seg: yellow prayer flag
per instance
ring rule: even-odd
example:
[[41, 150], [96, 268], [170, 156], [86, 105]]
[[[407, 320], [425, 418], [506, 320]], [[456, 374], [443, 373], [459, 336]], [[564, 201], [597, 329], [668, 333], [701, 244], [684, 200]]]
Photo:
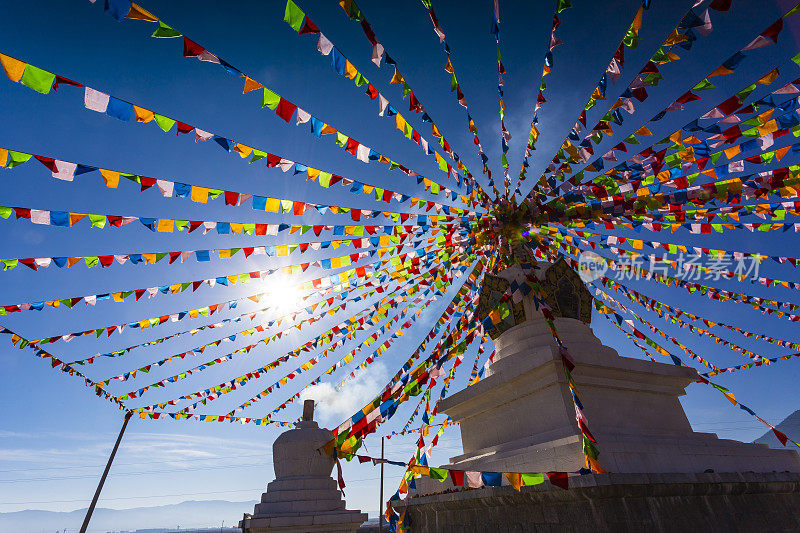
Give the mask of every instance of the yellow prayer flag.
[[[390, 84], [398, 83], [402, 83], [405, 81], [404, 80], [398, 69], [395, 66], [394, 73], [394, 74], [391, 80], [390, 79]], [[21, 78], [21, 73], [20, 76]]]
[[358, 71], [354, 65], [348, 60], [346, 60], [345, 69], [345, 73], [344, 71], [345, 76], [349, 78], [350, 79], [354, 79], [358, 73]]
[[266, 203], [266, 212], [278, 213], [280, 209], [280, 200], [275, 198], [267, 198]]
[[241, 158], [246, 158], [252, 153], [253, 149], [252, 147], [245, 145], [241, 143], [237, 143], [234, 147], [234, 150], [239, 153]]
[[162, 232], [173, 232], [174, 228], [174, 220], [170, 219], [159, 219], [157, 226], [157, 231]]
[[207, 203], [209, 189], [204, 187], [192, 186], [191, 189], [191, 199], [196, 202], [203, 203]]
[[154, 119], [154, 113], [151, 111], [133, 104], [135, 117], [137, 122], [147, 123]]

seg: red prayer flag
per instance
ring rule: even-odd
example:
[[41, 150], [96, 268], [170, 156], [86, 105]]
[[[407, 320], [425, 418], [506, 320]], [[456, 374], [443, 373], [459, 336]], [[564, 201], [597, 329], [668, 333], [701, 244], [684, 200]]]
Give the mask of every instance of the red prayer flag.
[[194, 57], [198, 56], [206, 51], [203, 47], [184, 36], [184, 44], [183, 57]]
[[566, 490], [569, 488], [569, 484], [568, 477], [566, 472], [547, 472], [548, 480], [554, 485]]
[[315, 33], [320, 33], [319, 28], [310, 20], [308, 16], [305, 16], [303, 25], [298, 33], [300, 34]]
[[354, 155], [356, 154], [359, 145], [358, 141], [355, 140], [351, 138], [348, 138], [345, 148], [346, 151]]
[[782, 445], [786, 446], [788, 439], [786, 435], [780, 431], [775, 428], [772, 428], [772, 430], [775, 435], [781, 443]]
[[288, 123], [291, 119], [297, 107], [296, 105], [281, 97], [279, 103], [276, 108], [275, 113], [284, 120]]

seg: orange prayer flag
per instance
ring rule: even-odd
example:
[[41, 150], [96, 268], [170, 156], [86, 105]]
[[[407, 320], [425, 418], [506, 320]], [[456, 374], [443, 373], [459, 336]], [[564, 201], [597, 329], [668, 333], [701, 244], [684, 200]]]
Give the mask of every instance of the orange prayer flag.
[[247, 93], [254, 90], [264, 88], [262, 84], [248, 77], [246, 77], [244, 85], [243, 94]]
[[0, 61], [6, 74], [11, 81], [19, 82], [23, 75], [26, 63], [10, 56], [0, 53]]
[[158, 22], [158, 18], [137, 4], [133, 3], [130, 9], [125, 18], [140, 20], [151, 22]]
[[728, 75], [733, 73], [734, 71], [726, 67], [721, 65], [710, 74], [707, 76], [708, 78], [716, 76]]
[[521, 473], [505, 473], [505, 476], [508, 480], [512, 487], [513, 486], [515, 490], [520, 491], [522, 484]]
[[673, 29], [672, 33], [670, 35], [667, 39], [663, 44], [663, 46], [671, 46], [687, 40], [688, 40], [688, 36], [678, 33], [677, 29]]
[[734, 156], [741, 152], [741, 148], [739, 144], [734, 146], [726, 149], [724, 151], [726, 158], [730, 159]]
[[775, 153], [777, 161], [780, 161], [792, 147], [791, 145], [775, 150]]
[[639, 30], [641, 29], [643, 14], [643, 7], [640, 7], [632, 23], [631, 27], [637, 35]]
[[757, 83], [767, 85], [771, 83], [779, 77], [780, 73], [778, 68], [776, 67], [764, 76], [756, 81]]

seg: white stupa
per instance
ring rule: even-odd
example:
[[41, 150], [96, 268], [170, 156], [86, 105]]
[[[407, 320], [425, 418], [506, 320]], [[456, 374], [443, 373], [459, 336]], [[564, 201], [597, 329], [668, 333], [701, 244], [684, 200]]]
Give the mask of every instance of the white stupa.
[[319, 448], [334, 437], [331, 431], [320, 428], [313, 418], [314, 400], [306, 400], [304, 404], [303, 419], [296, 427], [280, 435], [273, 444], [273, 463], [276, 479], [269, 483], [252, 515], [245, 515], [239, 525], [244, 533], [356, 532], [369, 516], [359, 510], [347, 510], [336, 481], [330, 476], [335, 462], [333, 458], [320, 452]]

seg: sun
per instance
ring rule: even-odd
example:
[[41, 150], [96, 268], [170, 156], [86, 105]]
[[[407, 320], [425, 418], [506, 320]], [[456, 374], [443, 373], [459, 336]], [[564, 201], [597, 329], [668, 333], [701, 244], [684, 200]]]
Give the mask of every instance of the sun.
[[300, 286], [293, 282], [286, 276], [279, 274], [277, 275], [273, 274], [264, 281], [264, 291], [267, 295], [269, 306], [273, 309], [280, 313], [286, 313], [298, 309], [301, 305], [303, 300], [304, 294]]

